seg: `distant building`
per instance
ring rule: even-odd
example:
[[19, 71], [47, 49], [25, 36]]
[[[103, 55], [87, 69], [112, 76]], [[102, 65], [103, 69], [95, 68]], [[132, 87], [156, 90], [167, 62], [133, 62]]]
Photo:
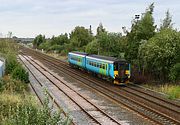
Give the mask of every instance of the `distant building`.
[[17, 42], [22, 43], [28, 44], [26, 43], [32, 43], [34, 39], [35, 38], [18, 38], [14, 36], [11, 38]]

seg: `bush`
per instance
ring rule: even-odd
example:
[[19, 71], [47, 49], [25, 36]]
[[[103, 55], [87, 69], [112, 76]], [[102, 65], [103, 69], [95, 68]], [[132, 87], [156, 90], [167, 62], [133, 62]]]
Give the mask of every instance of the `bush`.
[[8, 39], [10, 40], [4, 39], [0, 39], [0, 53], [6, 54], [10, 53], [17, 54], [17, 51], [18, 47], [16, 43], [12, 40]]
[[46, 97], [46, 101], [45, 99], [43, 107], [39, 107], [33, 98], [30, 96], [25, 97], [25, 99], [23, 98], [19, 95], [14, 95], [2, 94], [4, 95], [0, 96], [0, 124], [3, 125], [55, 125], [59, 124], [68, 125], [71, 123], [71, 119], [68, 117], [62, 118], [61, 115], [61, 111], [52, 113], [52, 108], [49, 107], [49, 101]]
[[50, 47], [49, 46], [48, 50], [55, 50], [59, 52], [60, 52], [65, 48], [63, 46], [59, 45], [54, 45]]
[[167, 91], [168, 97], [169, 99], [173, 99], [180, 98], [180, 87], [179, 86], [175, 86], [173, 87], [169, 87], [168, 92]]
[[40, 43], [39, 49], [41, 49], [48, 50], [48, 49], [51, 45], [50, 41], [47, 41], [45, 42], [41, 44]]
[[171, 68], [169, 77], [170, 77], [171, 80], [175, 82], [175, 81], [179, 81], [180, 79], [180, 63], [175, 64], [172, 68]]
[[91, 42], [87, 44], [85, 51], [90, 54], [98, 54], [98, 48], [100, 48], [99, 45], [98, 41], [96, 39]]
[[6, 57], [6, 74], [10, 74], [16, 67], [17, 65], [18, 67], [18, 63], [15, 55], [11, 53], [9, 53]]
[[1, 86], [0, 90], [2, 91], [5, 91], [9, 93], [24, 93], [24, 91], [28, 89], [28, 85], [26, 84], [24, 84], [20, 81], [12, 79], [11, 78], [10, 76], [6, 76], [0, 81], [2, 81], [1, 84], [0, 82]]
[[4, 81], [0, 78], [0, 93], [3, 89]]
[[23, 82], [28, 83], [29, 81], [28, 75], [29, 77], [29, 75], [27, 71], [20, 65], [19, 65], [13, 70], [12, 74], [12, 78], [16, 79], [17, 80], [21, 80]]

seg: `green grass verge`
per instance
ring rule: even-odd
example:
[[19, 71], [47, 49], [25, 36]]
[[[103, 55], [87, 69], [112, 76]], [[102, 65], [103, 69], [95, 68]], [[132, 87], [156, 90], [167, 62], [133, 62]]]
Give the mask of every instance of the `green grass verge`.
[[161, 85], [157, 85], [145, 84], [144, 86], [153, 90], [166, 94], [169, 99], [180, 99], [180, 85], [167, 84]]

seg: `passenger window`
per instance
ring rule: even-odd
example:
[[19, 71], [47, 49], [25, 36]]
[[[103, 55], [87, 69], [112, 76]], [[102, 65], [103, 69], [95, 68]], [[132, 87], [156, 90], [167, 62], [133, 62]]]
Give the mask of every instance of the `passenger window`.
[[94, 66], [97, 67], [97, 63], [95, 62], [94, 61]]
[[105, 69], [105, 64], [103, 64], [103, 69]]
[[97, 67], [100, 67], [100, 65], [101, 64], [97, 63]]

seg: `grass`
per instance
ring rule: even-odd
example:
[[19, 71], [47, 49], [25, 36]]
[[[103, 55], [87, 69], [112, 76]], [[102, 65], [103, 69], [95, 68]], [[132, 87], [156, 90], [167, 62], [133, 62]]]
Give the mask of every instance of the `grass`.
[[16, 58], [18, 51], [18, 45], [9, 39], [0, 39], [0, 56], [4, 57], [6, 60], [6, 69], [5, 73], [6, 75], [1, 78], [0, 79], [0, 125], [55, 125], [60, 124], [67, 125], [71, 124], [72, 119], [68, 116], [64, 118], [61, 117], [61, 112], [59, 111], [52, 112], [52, 107], [49, 107], [49, 101], [47, 96], [45, 100], [44, 99], [44, 104], [43, 106], [39, 106], [36, 102], [35, 97], [30, 94], [28, 90], [29, 90], [28, 85], [29, 80], [28, 78], [28, 74], [22, 66], [17, 60]]
[[180, 85], [169, 84], [157, 85], [145, 84], [144, 86], [153, 90], [166, 94], [169, 99], [180, 99]]
[[61, 115], [61, 111], [51, 113], [52, 109], [53, 108], [49, 107], [49, 101], [47, 97], [44, 103], [43, 107], [38, 105], [36, 102], [36, 101], [33, 96], [29, 95], [22, 96], [21, 94], [14, 94], [6, 93], [2, 93], [0, 97], [0, 124], [3, 125], [58, 125], [56, 124], [63, 125], [69, 125], [71, 122], [71, 118], [69, 117], [62, 118]]
[[50, 52], [52, 53], [45, 53], [48, 55], [53, 57], [57, 59], [63, 60], [67, 60], [67, 56], [62, 56], [59, 54], [54, 53]]

